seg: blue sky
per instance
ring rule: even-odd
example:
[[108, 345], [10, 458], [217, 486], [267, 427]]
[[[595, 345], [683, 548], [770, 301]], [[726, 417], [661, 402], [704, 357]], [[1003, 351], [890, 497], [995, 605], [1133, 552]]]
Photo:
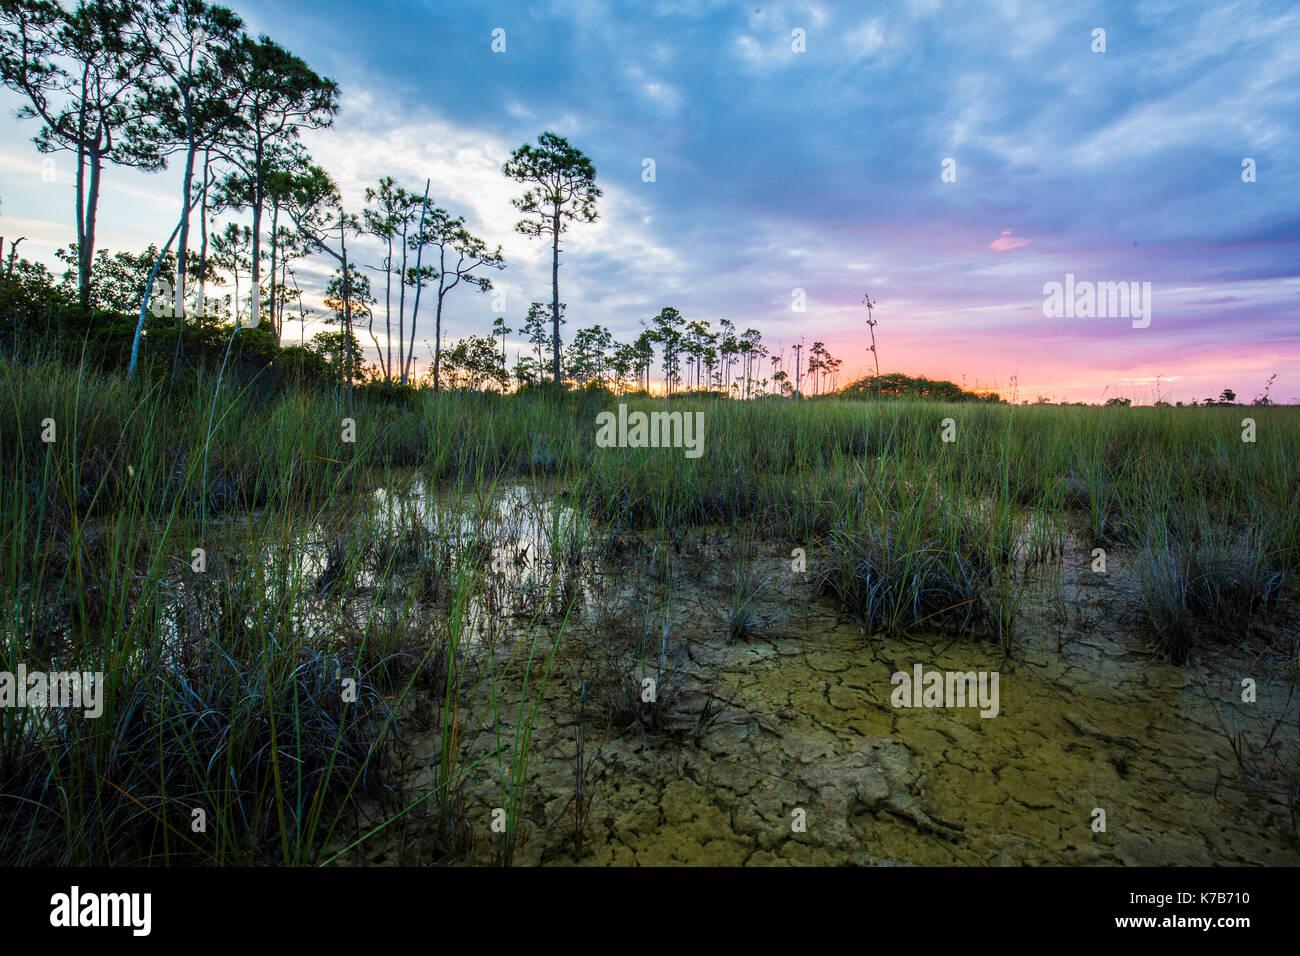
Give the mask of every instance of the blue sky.
[[[602, 188], [601, 220], [567, 235], [560, 285], [572, 328], [599, 322], [627, 341], [665, 304], [686, 315], [761, 329], [770, 348], [821, 339], [843, 360], [847, 379], [865, 370], [863, 292], [876, 298], [881, 367], [1009, 391], [1091, 402], [1116, 393], [1147, 402], [1156, 396], [1188, 400], [1231, 387], [1248, 401], [1275, 371], [1274, 399], [1300, 401], [1300, 9], [1292, 4], [756, 3], [520, 4], [380, 3], [232, 3], [252, 30], [266, 32], [341, 84], [343, 106], [334, 128], [304, 137], [312, 153], [337, 179], [355, 208], [365, 186], [388, 173], [413, 190], [431, 178], [434, 197], [505, 253], [506, 322], [518, 328], [530, 300], [549, 300], [549, 247], [513, 233], [515, 185], [499, 173], [511, 149], [549, 128], [591, 156]], [[46, 183], [30, 138], [36, 127], [12, 118], [17, 99], [6, 93], [0, 159], [0, 234], [28, 234], [23, 252], [45, 258], [73, 236], [71, 162], [62, 155], [62, 182]], [[176, 214], [177, 171], [150, 176], [114, 169], [106, 174], [101, 244], [135, 249], [165, 239]], [[1151, 322], [1142, 329], [1125, 318], [1047, 318], [1043, 285], [1069, 273], [1083, 281], [1152, 283]], [[449, 300], [448, 336], [487, 332], [493, 316], [489, 298], [468, 291]], [[793, 290], [805, 290], [806, 312], [792, 311]], [[496, 28], [505, 29], [505, 53], [490, 49]], [[1254, 159], [1256, 182], [1242, 182], [1245, 158]], [[645, 158], [655, 160], [655, 182], [641, 179]], [[1093, 52], [1095, 29], [1105, 30], [1105, 52]], [[946, 159], [954, 160], [955, 182], [941, 178]], [[803, 30], [805, 51], [792, 50], [795, 30]]]

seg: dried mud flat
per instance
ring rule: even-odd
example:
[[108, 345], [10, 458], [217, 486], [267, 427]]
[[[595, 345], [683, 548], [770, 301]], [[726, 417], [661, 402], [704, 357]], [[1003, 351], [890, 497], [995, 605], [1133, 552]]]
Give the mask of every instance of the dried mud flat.
[[[1092, 576], [1084, 553], [1067, 548], [1061, 590], [1031, 592], [1022, 610], [1022, 633], [1009, 660], [995, 643], [941, 635], [867, 637], [827, 599], [814, 597], [777, 544], [756, 546], [769, 585], [758, 610], [781, 623], [778, 636], [727, 641], [717, 626], [726, 609], [725, 532], [707, 532], [685, 550], [669, 602], [671, 629], [689, 645], [688, 678], [673, 707], [682, 733], [617, 732], [578, 720], [573, 705], [575, 686], [562, 648], [536, 718], [513, 861], [514, 865], [1294, 865], [1299, 863], [1294, 814], [1296, 715], [1292, 675], [1275, 659], [1238, 650], [1218, 650], [1185, 667], [1162, 664], [1123, 629], [1125, 583], [1120, 575]], [[501, 862], [500, 838], [490, 830], [491, 811], [501, 804], [496, 762], [484, 761], [468, 778], [455, 855], [437, 853], [429, 819], [415, 812], [347, 858], [352, 863]], [[982, 719], [977, 708], [893, 708], [890, 676], [918, 664], [929, 669], [1000, 672], [1000, 712]], [[413, 720], [402, 732], [408, 747], [406, 783], [413, 795], [429, 791], [440, 739]], [[575, 857], [575, 756], [581, 723], [589, 805], [579, 857]], [[1257, 681], [1258, 703], [1241, 702], [1242, 677]], [[494, 731], [512, 735], [513, 709]], [[480, 750], [489, 749], [494, 728], [481, 728]], [[1093, 831], [1097, 809], [1105, 811], [1105, 832]], [[807, 828], [792, 826], [800, 809]]]

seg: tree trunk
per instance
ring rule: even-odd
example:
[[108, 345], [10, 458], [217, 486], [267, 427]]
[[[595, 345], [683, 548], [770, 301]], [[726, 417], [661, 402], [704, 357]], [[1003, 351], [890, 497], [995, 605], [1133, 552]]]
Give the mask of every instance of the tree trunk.
[[[441, 336], [441, 317], [444, 292], [443, 286], [444, 281], [440, 273], [439, 282], [440, 286], [436, 310], [435, 325], [435, 340], [433, 374], [433, 381], [435, 393], [439, 390], [440, 382]], [[414, 330], [411, 341], [414, 342]]]
[[[406, 285], [408, 253], [408, 227], [404, 224], [402, 236], [402, 263], [399, 278], [399, 362], [401, 357], [402, 345], [401, 340], [404, 336], [405, 285]], [[386, 371], [386, 379], [391, 381], [391, 327], [387, 330], [388, 364]]]
[[86, 197], [85, 167], [89, 157], [86, 126], [87, 116], [84, 106], [87, 94], [89, 66], [83, 69], [81, 88], [81, 101], [82, 107], [78, 115], [78, 135], [76, 191], [76, 202], [78, 297], [83, 310], [89, 310], [89, 272], [85, 266], [84, 250], [86, 245]]
[[84, 244], [79, 250], [81, 261], [81, 293], [83, 307], [89, 309], [90, 285], [90, 278], [93, 266], [93, 256], [97, 211], [102, 163], [102, 157], [96, 152], [92, 152], [89, 188], [86, 196]]
[[189, 216], [193, 203], [190, 195], [194, 165], [195, 147], [191, 135], [186, 156], [186, 161], [183, 177], [182, 215], [177, 243], [177, 265], [174, 307], [177, 324], [176, 332], [177, 338], [174, 352], [173, 375], [178, 371], [182, 357], [182, 346], [185, 315], [185, 302], [187, 271]]
[[[423, 229], [425, 216], [427, 212], [428, 198], [431, 180], [426, 179], [426, 188], [423, 201], [419, 226], [420, 243], [417, 247], [416, 269], [417, 281], [413, 311], [410, 347], [406, 357], [402, 364], [401, 381], [404, 385], [407, 381], [413, 358], [413, 352], [421, 293], [423, 284], [419, 277], [422, 264], [423, 238]], [[402, 341], [399, 335], [399, 360], [402, 352]]]
[[[260, 257], [261, 235], [260, 231], [263, 208], [263, 200], [260, 194], [260, 189], [255, 183], [254, 188], [257, 193], [253, 202], [253, 220], [250, 287], [250, 325], [256, 327], [260, 320]], [[261, 175], [259, 162], [257, 175]]]
[[144, 294], [140, 301], [140, 317], [135, 326], [135, 337], [131, 343], [131, 363], [126, 373], [127, 377], [135, 376], [135, 365], [140, 353], [140, 338], [144, 333], [144, 318], [149, 306], [149, 297], [153, 290], [153, 282], [162, 267], [162, 262], [166, 257], [166, 253], [174, 242], [195, 203], [200, 201], [196, 195], [194, 201], [181, 210], [181, 220], [177, 223], [166, 243], [155, 262], [147, 284], [144, 288]]
[[181, 230], [177, 240], [177, 271], [174, 308], [177, 320], [178, 337], [183, 329], [185, 314], [185, 294], [186, 290], [189, 218], [189, 211], [192, 206], [191, 192], [196, 148], [191, 134], [189, 142], [183, 176], [182, 193], [182, 217]]
[[558, 289], [558, 265], [560, 222], [560, 208], [558, 202], [554, 208], [552, 224], [553, 238], [553, 268], [552, 272], [553, 286], [552, 314], [553, 324], [553, 368], [554, 382], [558, 385], [561, 381], [560, 334], [560, 323]]
[[206, 315], [206, 302], [205, 293], [207, 266], [207, 248], [208, 244], [207, 221], [210, 153], [205, 150], [203, 181], [200, 209], [200, 220], [201, 242], [199, 257], [199, 266], [198, 309], [201, 316]]
[[[384, 354], [381, 350], [378, 357], [381, 362], [385, 364], [385, 379], [387, 383], [391, 379], [389, 368], [391, 364], [391, 289], [392, 255], [392, 238], [391, 233], [387, 239], [387, 256], [385, 262], [386, 281], [385, 302], [386, 339], [388, 343], [388, 357], [386, 361]], [[378, 344], [376, 340], [376, 347], [378, 352]]]
[[278, 202], [273, 202], [273, 207], [270, 240], [271, 252], [268, 297], [270, 318], [272, 330], [276, 337], [276, 343], [278, 346], [280, 331], [276, 324], [276, 307], [275, 300], [277, 259], [278, 247], [278, 218], [279, 206]]
[[84, 149], [78, 149], [78, 164], [76, 181], [77, 268], [78, 296], [83, 309], [89, 309], [89, 292], [88, 277], [85, 271], [82, 253], [85, 246], [85, 167], [87, 158]]
[[352, 334], [350, 274], [348, 264], [346, 246], [345, 230], [341, 227], [340, 231], [341, 257], [343, 273], [344, 320], [345, 330], [343, 348], [345, 357], [345, 367], [347, 379], [348, 405], [351, 409], [353, 397], [352, 370]]
[[173, 231], [166, 244], [160, 252], [150, 273], [142, 299], [139, 312], [138, 322], [134, 334], [130, 360], [128, 370], [128, 378], [133, 377], [137, 368], [139, 348], [146, 319], [148, 305], [154, 282], [168, 251], [180, 232], [182, 225], [189, 212], [190, 207], [188, 206], [182, 211], [182, 219]]

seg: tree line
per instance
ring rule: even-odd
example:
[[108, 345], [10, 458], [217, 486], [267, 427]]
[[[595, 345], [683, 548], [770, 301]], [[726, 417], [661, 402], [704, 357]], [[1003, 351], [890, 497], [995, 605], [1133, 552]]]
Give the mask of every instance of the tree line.
[[[335, 263], [323, 299], [339, 332], [315, 335], [312, 345], [349, 384], [364, 378], [402, 386], [413, 382], [421, 308], [433, 323], [433, 344], [426, 380], [434, 387], [506, 388], [550, 381], [649, 389], [657, 350], [666, 391], [715, 390], [746, 399], [758, 394], [816, 394], [836, 387], [841, 364], [817, 341], [805, 357], [797, 346], [795, 368], [765, 346], [758, 330], [685, 319], [676, 308], [664, 307], [631, 343], [619, 343], [600, 324], [577, 330], [567, 348], [562, 345], [559, 264], [562, 235], [574, 224], [596, 222], [601, 193], [591, 159], [552, 131], [513, 151], [501, 171], [524, 188], [512, 202], [521, 214], [515, 231], [549, 243], [553, 259], [550, 303], [532, 302], [520, 329], [530, 347], [507, 371], [505, 318], [498, 315], [490, 334], [469, 337], [443, 348], [444, 319], [455, 289], [489, 292], [505, 257], [431, 196], [433, 182], [409, 189], [388, 176], [366, 190], [363, 208], [347, 209], [335, 181], [307, 152], [300, 133], [332, 126], [339, 109], [339, 85], [266, 35], [251, 36], [236, 12], [198, 0], [101, 0], [65, 5], [53, 0], [0, 0], [0, 81], [23, 97], [19, 116], [38, 123], [34, 143], [41, 153], [70, 153], [75, 159], [75, 243], [61, 253], [82, 312], [105, 307], [137, 313], [128, 366], [135, 373], [143, 339], [171, 321], [175, 334], [173, 370], [182, 363], [186, 333], [218, 317], [233, 321], [233, 330], [263, 328], [279, 346], [287, 318], [309, 319], [294, 267], [306, 256], [325, 255]], [[100, 196], [113, 166], [160, 172], [171, 164], [181, 168], [175, 227], [165, 243], [138, 257], [95, 248]], [[379, 263], [360, 262], [355, 242], [364, 235], [383, 251]], [[376, 361], [364, 363], [361, 335], [369, 337]], [[15, 278], [14, 241], [3, 276]], [[210, 288], [229, 285], [234, 295], [209, 296]], [[39, 272], [23, 259], [27, 276]]]

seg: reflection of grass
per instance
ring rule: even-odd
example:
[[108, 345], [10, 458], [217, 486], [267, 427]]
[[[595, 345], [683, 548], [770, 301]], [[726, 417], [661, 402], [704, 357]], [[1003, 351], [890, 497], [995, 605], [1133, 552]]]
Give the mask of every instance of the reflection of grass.
[[[593, 438], [600, 397], [420, 395], [407, 404], [358, 404], [288, 385], [228, 381], [215, 399], [209, 376], [178, 389], [88, 371], [0, 364], [0, 489], [0, 668], [102, 670], [106, 675], [104, 716], [95, 722], [8, 707], [0, 713], [0, 861], [93, 864], [140, 861], [311, 862], [360, 847], [398, 814], [359, 831], [357, 817], [399, 807], [402, 820], [429, 814], [436, 854], [464, 850], [472, 819], [474, 769], [493, 768], [510, 824], [507, 859], [525, 807], [529, 754], [553, 660], [566, 634], [592, 631], [583, 710], [620, 727], [662, 732], [683, 684], [687, 649], [662, 603], [593, 585], [587, 522], [605, 520], [611, 549], [624, 529], [658, 528], [642, 591], [683, 585], [680, 554], [691, 524], [747, 522], [748, 534], [807, 549], [808, 572], [870, 628], [986, 633], [1011, 648], [1032, 563], [1060, 557], [1057, 529], [1069, 526], [1139, 584], [1139, 616], [1175, 659], [1284, 609], [1300, 559], [1300, 413], [1290, 408], [1103, 409], [874, 402], [681, 400], [705, 413], [705, 455], [695, 460], [673, 449], [596, 449]], [[777, 632], [765, 581], [745, 557], [722, 556], [730, 582], [721, 615], [734, 641]], [[429, 720], [438, 743], [431, 794], [402, 793], [396, 715]], [[507, 480], [545, 475], [579, 513], [526, 501], [524, 519], [501, 519], [495, 504]], [[431, 488], [417, 514], [397, 497], [380, 506], [362, 491], [393, 483], [411, 465]], [[1258, 442], [1241, 443], [1239, 421], [1247, 413], [1258, 421]], [[656, 677], [660, 706], [648, 709], [641, 698], [644, 677]], [[342, 418], [356, 419], [356, 443], [341, 441]], [[57, 422], [57, 442], [40, 441], [45, 418]], [[955, 419], [956, 442], [941, 441], [942, 419]], [[356, 679], [356, 700], [344, 700], [342, 680]], [[192, 829], [195, 808], [206, 811], [207, 830]], [[631, 398], [633, 408], [657, 409], [661, 401]]]

